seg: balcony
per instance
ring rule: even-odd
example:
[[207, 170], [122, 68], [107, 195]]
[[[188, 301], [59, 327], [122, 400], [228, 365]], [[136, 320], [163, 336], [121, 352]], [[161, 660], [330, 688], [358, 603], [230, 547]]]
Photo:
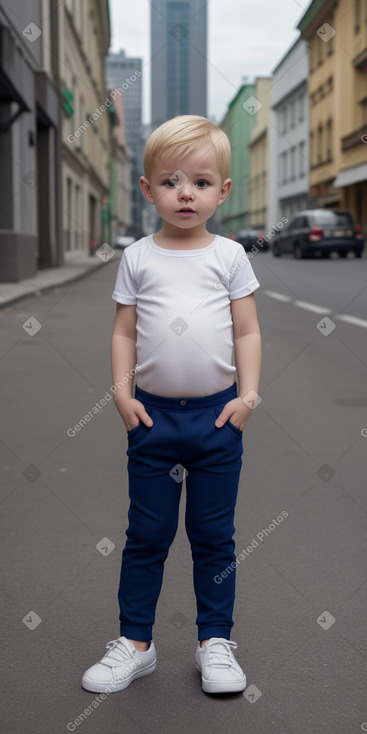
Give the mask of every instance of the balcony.
[[362, 136], [366, 136], [367, 127], [364, 125], [341, 139], [341, 148], [343, 152], [348, 150], [361, 144]]
[[355, 68], [360, 71], [365, 71], [367, 68], [367, 43], [363, 50], [358, 53], [354, 58], [352, 63], [353, 63], [354, 68]]

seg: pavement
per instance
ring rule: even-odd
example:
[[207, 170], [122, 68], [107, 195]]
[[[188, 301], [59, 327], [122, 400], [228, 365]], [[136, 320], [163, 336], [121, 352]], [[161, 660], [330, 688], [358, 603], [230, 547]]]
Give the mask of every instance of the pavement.
[[[73, 282], [90, 273], [96, 268], [101, 266], [105, 261], [102, 254], [102, 258], [95, 254], [91, 256], [84, 255], [71, 258], [61, 267], [49, 268], [37, 271], [33, 277], [22, 280], [18, 282], [0, 282], [0, 308], [5, 307], [10, 304], [32, 295], [38, 296], [39, 294], [63, 284]], [[117, 251], [116, 254], [118, 258], [122, 254]]]
[[[213, 695], [203, 693], [194, 658], [197, 636], [190, 550], [184, 527], [185, 487], [182, 491], [179, 528], [167, 559], [154, 630], [158, 659], [156, 672], [103, 699], [80, 688], [83, 671], [103, 656], [107, 642], [119, 636], [117, 587], [129, 507], [126, 463], [127, 433], [111, 400], [100, 401], [111, 393], [110, 345], [115, 309], [111, 296], [118, 266], [118, 257], [74, 275], [71, 282], [47, 284], [47, 289], [8, 303], [0, 312], [2, 331], [0, 354], [3, 401], [1, 437], [0, 533], [2, 548], [0, 559], [1, 638], [3, 683], [0, 696], [3, 734], [57, 734], [70, 731], [117, 734], [221, 734], [225, 731], [241, 734], [357, 734], [367, 730], [367, 626], [366, 621], [367, 549], [366, 440], [367, 293], [366, 260], [298, 261], [260, 252], [252, 261], [262, 287], [255, 293], [264, 348], [259, 404], [245, 427], [242, 471], [236, 514], [237, 589], [232, 638], [239, 645], [235, 655], [248, 676], [245, 694]], [[94, 406], [93, 419], [81, 423]]]

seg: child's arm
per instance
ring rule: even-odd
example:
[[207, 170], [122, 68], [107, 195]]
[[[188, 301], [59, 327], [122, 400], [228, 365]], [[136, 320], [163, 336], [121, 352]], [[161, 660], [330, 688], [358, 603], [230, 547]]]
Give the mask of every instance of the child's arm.
[[154, 423], [145, 410], [141, 402], [133, 398], [133, 387], [134, 369], [136, 365], [136, 306], [117, 303], [116, 314], [111, 343], [111, 361], [113, 382], [115, 386], [114, 402], [128, 430], [134, 428], [140, 420], [150, 427]]
[[261, 364], [261, 335], [257, 315], [255, 299], [254, 294], [230, 301], [231, 307], [233, 326], [235, 360], [238, 378], [238, 398], [228, 402], [215, 423], [219, 428], [229, 419], [242, 430], [252, 410], [242, 400], [252, 391], [258, 392]]

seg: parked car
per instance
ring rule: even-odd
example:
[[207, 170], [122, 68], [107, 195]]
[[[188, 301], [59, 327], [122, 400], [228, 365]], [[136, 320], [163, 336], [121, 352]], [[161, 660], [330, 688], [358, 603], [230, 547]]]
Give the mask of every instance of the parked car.
[[277, 233], [273, 240], [273, 256], [278, 257], [284, 254], [292, 254], [297, 259], [318, 253], [324, 258], [328, 258], [332, 252], [338, 253], [340, 257], [346, 257], [349, 252], [353, 252], [356, 258], [360, 258], [364, 248], [364, 238], [361, 226], [355, 223], [352, 215], [346, 211], [323, 209], [300, 210], [285, 228]]
[[236, 241], [243, 245], [245, 251], [250, 251], [254, 246], [258, 247], [259, 251], [264, 251], [268, 250], [268, 243], [263, 239], [264, 235], [260, 233], [258, 229], [242, 229], [237, 232]]
[[115, 249], [119, 249], [123, 250], [130, 245], [135, 241], [135, 237], [129, 236], [123, 235], [125, 236], [118, 236], [116, 239], [115, 245]]

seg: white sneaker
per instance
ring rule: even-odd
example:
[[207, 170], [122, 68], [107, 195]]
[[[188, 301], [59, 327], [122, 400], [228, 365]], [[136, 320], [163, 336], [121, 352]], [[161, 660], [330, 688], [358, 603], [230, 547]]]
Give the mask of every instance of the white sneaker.
[[237, 649], [237, 644], [224, 638], [212, 638], [201, 647], [199, 642], [195, 656], [197, 669], [201, 672], [202, 678], [202, 690], [209, 693], [215, 693], [236, 692], [243, 691], [246, 687], [246, 676], [237, 662], [232, 652], [232, 648]]
[[111, 693], [119, 691], [126, 688], [133, 680], [142, 676], [148, 675], [154, 671], [156, 666], [156, 650], [152, 640], [147, 651], [143, 652], [138, 651], [132, 643], [130, 643], [126, 637], [123, 636], [115, 640], [110, 641], [106, 646], [109, 650], [101, 660], [101, 661], [90, 668], [84, 673], [82, 680], [82, 685], [86, 690], [99, 693]]

